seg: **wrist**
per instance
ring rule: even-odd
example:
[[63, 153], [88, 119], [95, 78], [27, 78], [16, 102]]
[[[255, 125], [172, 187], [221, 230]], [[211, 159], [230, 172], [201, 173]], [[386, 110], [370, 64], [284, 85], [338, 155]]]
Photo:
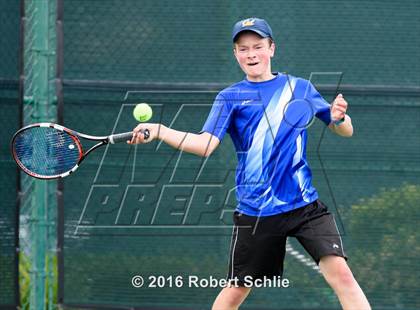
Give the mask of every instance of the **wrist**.
[[164, 138], [166, 134], [167, 128], [165, 125], [161, 124], [159, 124], [157, 130], [158, 128], [157, 133], [157, 137], [155, 137], [159, 140], [163, 141]]

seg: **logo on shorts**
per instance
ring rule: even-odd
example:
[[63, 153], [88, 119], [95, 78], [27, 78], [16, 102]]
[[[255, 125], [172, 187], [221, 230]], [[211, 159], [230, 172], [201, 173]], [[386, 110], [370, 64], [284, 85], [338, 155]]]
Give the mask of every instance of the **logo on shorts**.
[[334, 243], [333, 246], [333, 248], [335, 248], [339, 249], [339, 246], [338, 245]]

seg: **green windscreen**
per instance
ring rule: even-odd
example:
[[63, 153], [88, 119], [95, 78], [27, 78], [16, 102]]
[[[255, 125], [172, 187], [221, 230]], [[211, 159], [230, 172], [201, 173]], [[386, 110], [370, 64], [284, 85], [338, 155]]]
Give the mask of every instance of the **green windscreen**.
[[[312, 80], [329, 103], [334, 99], [334, 92], [323, 86], [340, 84], [338, 90], [355, 88], [346, 96], [355, 134], [349, 139], [334, 135], [318, 120], [308, 130], [307, 157], [312, 168], [314, 184], [322, 200], [335, 216], [351, 269], [374, 309], [416, 309], [420, 307], [418, 293], [419, 218], [418, 203], [420, 196], [420, 98], [418, 92], [404, 92], [405, 87], [418, 87], [420, 83], [420, 60], [418, 56], [420, 4], [415, 2], [305, 1], [157, 1], [82, 1], [64, 1], [64, 126], [92, 135], [103, 135], [131, 130], [137, 124], [131, 113], [136, 102], [147, 102], [152, 106], [154, 114], [151, 122], [162, 123], [181, 131], [200, 132], [218, 90], [244, 78], [232, 54], [231, 27], [238, 19], [253, 16], [265, 18], [272, 26], [277, 47], [272, 69]], [[62, 273], [63, 302], [68, 308], [113, 307], [118, 308], [209, 309], [221, 287], [189, 287], [189, 277], [224, 279], [228, 271], [228, 257], [232, 228], [232, 213], [236, 205], [235, 192], [236, 153], [230, 138], [227, 134], [218, 149], [207, 159], [180, 152], [157, 142], [135, 146], [124, 144], [108, 146], [89, 155], [78, 170], [64, 181], [64, 240]], [[287, 246], [284, 277], [290, 280], [289, 288], [261, 288], [253, 290], [243, 305], [243, 309], [339, 309], [339, 302], [306, 252], [294, 239]], [[146, 281], [141, 288], [133, 288], [132, 277], [141, 275]], [[362, 88], [376, 84], [383, 91], [369, 92]], [[154, 276], [160, 277], [156, 287], [148, 287]], [[392, 94], [387, 87], [398, 90]]]
[[0, 307], [16, 305], [17, 288], [16, 284], [17, 274], [16, 224], [17, 202], [16, 200], [17, 170], [16, 166], [12, 159], [9, 146], [10, 140], [14, 132], [19, 128], [18, 78], [19, 76], [18, 69], [18, 51], [19, 29], [19, 3], [14, 1], [0, 0], [0, 7], [1, 32], [0, 39], [0, 58], [2, 59], [0, 63], [0, 105], [2, 110], [0, 114], [0, 122], [2, 125], [2, 134], [0, 138], [0, 169], [2, 173], [0, 191], [1, 201], [0, 206]]

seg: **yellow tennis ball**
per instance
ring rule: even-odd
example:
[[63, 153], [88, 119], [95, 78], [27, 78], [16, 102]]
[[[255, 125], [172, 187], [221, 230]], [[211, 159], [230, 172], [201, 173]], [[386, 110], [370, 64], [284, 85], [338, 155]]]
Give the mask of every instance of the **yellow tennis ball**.
[[153, 114], [151, 107], [146, 103], [140, 103], [136, 105], [133, 111], [133, 115], [136, 120], [140, 122], [145, 122], [151, 119], [151, 118]]

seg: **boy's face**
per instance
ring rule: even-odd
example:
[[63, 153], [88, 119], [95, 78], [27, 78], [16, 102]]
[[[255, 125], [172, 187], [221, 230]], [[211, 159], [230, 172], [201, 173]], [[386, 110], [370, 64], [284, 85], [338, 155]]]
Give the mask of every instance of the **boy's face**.
[[234, 50], [234, 54], [241, 68], [246, 74], [248, 79], [252, 81], [264, 81], [272, 78], [271, 69], [271, 57], [273, 57], [275, 49], [274, 43], [270, 43], [270, 39], [261, 37], [257, 34], [253, 32], [244, 32], [239, 35], [239, 37], [235, 43]]

